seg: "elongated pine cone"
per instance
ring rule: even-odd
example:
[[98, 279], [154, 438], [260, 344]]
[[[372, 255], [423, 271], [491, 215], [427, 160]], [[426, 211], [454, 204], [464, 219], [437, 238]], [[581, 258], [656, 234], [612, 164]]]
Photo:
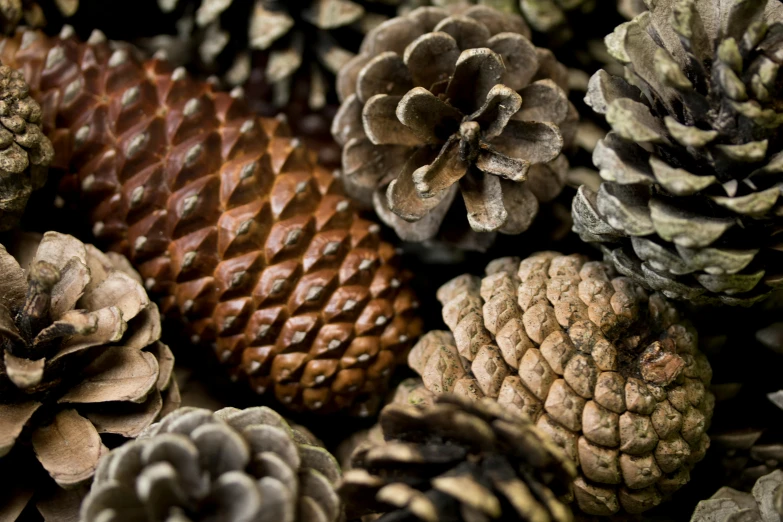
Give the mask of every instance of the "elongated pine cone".
[[244, 377], [259, 394], [272, 388], [276, 397], [289, 407], [323, 412], [351, 406], [363, 414], [378, 400], [394, 367], [404, 359], [421, 326], [414, 313], [417, 304], [396, 264], [396, 250], [379, 238], [380, 226], [358, 218], [330, 173], [309, 161], [308, 154], [295, 139], [284, 136], [280, 121], [253, 117], [236, 91], [224, 94], [157, 59], [140, 63], [125, 49], [113, 50], [97, 35], [84, 45], [67, 33], [51, 39], [38, 32], [24, 32], [4, 42], [1, 59], [23, 70], [44, 110], [45, 131], [54, 139], [58, 167], [68, 172], [63, 184], [81, 191], [80, 206], [88, 212], [95, 237], [127, 255], [142, 276], [148, 290], [159, 296], [162, 313], [183, 319], [194, 342], [212, 342], [217, 355], [236, 377]]
[[457, 16], [438, 8], [421, 8], [377, 26], [364, 40], [360, 54], [339, 71], [338, 90], [343, 103], [333, 123], [332, 134], [343, 147], [343, 178], [348, 192], [367, 203], [372, 203], [379, 216], [405, 240], [422, 241], [435, 237], [458, 191], [462, 194], [470, 227], [475, 231], [517, 234], [527, 229], [538, 210], [538, 202], [552, 200], [563, 188], [569, 163], [560, 153], [576, 131], [577, 112], [567, 98], [567, 73], [548, 50], [535, 47], [528, 39], [529, 30], [521, 17], [474, 5]]
[[744, 493], [728, 487], [723, 487], [708, 499], [699, 502], [690, 521], [696, 522], [777, 522], [783, 519], [783, 471], [777, 470], [758, 479], [754, 485], [752, 493]]
[[81, 508], [81, 521], [86, 522], [113, 520], [155, 522], [165, 520], [239, 522], [336, 522], [344, 520], [341, 503], [333, 485], [341, 478], [337, 460], [306, 432], [293, 428], [278, 414], [265, 406], [243, 409], [225, 408], [213, 413], [209, 410], [185, 407], [177, 410], [149, 428], [139, 438], [114, 450], [102, 460], [91, 489]]
[[606, 117], [613, 130], [595, 149], [593, 159], [604, 181], [596, 193], [583, 186], [573, 202], [574, 228], [584, 240], [599, 243], [618, 271], [669, 297], [703, 303], [748, 304], [763, 298], [775, 287], [783, 284], [781, 233], [783, 229], [783, 200], [780, 196], [783, 167], [783, 112], [778, 112], [781, 98], [780, 56], [783, 51], [783, 5], [777, 0], [735, 0], [717, 3], [711, 0], [660, 0], [653, 8], [618, 28], [607, 39], [610, 53], [626, 66], [627, 81], [600, 71], [592, 78], [586, 102]]
[[571, 482], [576, 474], [575, 467], [566, 454], [526, 417], [500, 407], [491, 400], [473, 402], [455, 395], [437, 397], [434, 404], [423, 407], [390, 403], [381, 413], [380, 424], [384, 441], [370, 439], [352, 455], [352, 469], [346, 472], [338, 490], [345, 501], [348, 517], [381, 512], [379, 522], [419, 522], [520, 521], [567, 522], [574, 519], [567, 503], [571, 496]]
[[712, 376], [708, 361], [697, 349], [696, 334], [680, 322], [676, 310], [659, 294], [648, 295], [629, 278], [617, 277], [608, 263], [587, 261], [583, 256], [540, 252], [520, 262], [518, 258], [501, 258], [488, 264], [485, 278], [463, 275], [441, 286], [437, 297], [443, 305], [443, 317], [451, 332], [432, 331], [423, 337], [410, 353], [409, 364], [422, 377], [425, 388], [436, 394], [451, 392], [476, 400], [489, 396], [507, 408], [528, 414], [540, 428], [551, 436], [581, 468], [574, 487], [578, 507], [587, 514], [639, 513], [654, 506], [688, 481], [690, 468], [703, 457], [710, 441], [705, 433], [715, 402], [707, 387]]
[[[42, 238], [25, 237], [9, 252], [0, 244], [0, 345], [4, 353], [0, 368], [0, 463], [4, 480], [14, 475], [13, 487], [0, 491], [0, 509], [6, 521], [16, 519], [36, 490], [45, 488], [37, 471], [41, 466], [59, 486], [70, 489], [91, 479], [101, 456], [108, 452], [101, 436], [136, 437], [163, 413], [177, 407], [180, 398], [172, 374], [174, 359], [168, 347], [158, 341], [161, 331], [158, 308], [149, 300], [138, 275], [121, 255], [104, 253], [69, 236], [48, 231]], [[18, 511], [2, 510], [15, 505]]]
[[41, 107], [29, 94], [29, 88], [20, 72], [12, 70], [9, 66], [0, 65], [0, 231], [7, 231], [17, 226], [33, 190], [40, 188], [46, 183], [48, 167], [52, 161], [54, 153], [52, 143], [41, 131]]

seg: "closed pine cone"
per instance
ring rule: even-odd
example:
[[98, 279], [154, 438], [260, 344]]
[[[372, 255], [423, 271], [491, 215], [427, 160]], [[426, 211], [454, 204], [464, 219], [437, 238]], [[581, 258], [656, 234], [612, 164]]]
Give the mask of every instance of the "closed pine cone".
[[467, 223], [473, 231], [519, 234], [528, 228], [538, 209], [538, 202], [551, 200], [563, 189], [568, 163], [560, 151], [571, 142], [576, 129], [577, 112], [567, 99], [567, 72], [548, 50], [535, 47], [528, 39], [529, 31], [521, 17], [482, 6], [472, 6], [457, 16], [439, 8], [420, 8], [379, 25], [366, 36], [360, 54], [343, 67], [338, 76], [338, 90], [343, 103], [333, 123], [332, 134], [343, 147], [343, 176], [347, 191], [367, 204], [372, 203], [379, 216], [405, 240], [423, 241], [436, 236], [455, 197], [460, 193], [467, 210]]
[[103, 434], [134, 438], [166, 411], [177, 407], [179, 396], [172, 374], [174, 358], [168, 348], [158, 341], [161, 331], [158, 308], [149, 300], [140, 279], [122, 256], [104, 253], [67, 235], [49, 232], [41, 238], [25, 237], [9, 252], [0, 244], [0, 345], [3, 349], [3, 359], [0, 363], [0, 465], [4, 481], [14, 477], [10, 490], [3, 486], [0, 496], [0, 512], [5, 520], [15, 520], [35, 492], [46, 488], [37, 469], [42, 467], [59, 486], [71, 489], [91, 479], [100, 459], [108, 450], [102, 439]]
[[783, 517], [783, 471], [778, 470], [761, 477], [756, 482], [751, 493], [744, 493], [728, 487], [723, 487], [710, 498], [699, 503], [690, 520], [695, 522], [779, 522]]
[[37, 32], [25, 32], [5, 41], [1, 58], [35, 80], [31, 90], [42, 103], [44, 126], [57, 151], [56, 165], [67, 172], [62, 193], [80, 189], [79, 208], [87, 211], [96, 237], [129, 257], [150, 291], [159, 296], [162, 313], [183, 319], [193, 342], [211, 342], [219, 359], [260, 393], [268, 389], [283, 403], [292, 408], [327, 411], [354, 406], [359, 413], [367, 413], [382, 392], [395, 365], [403, 361], [421, 326], [413, 313], [417, 304], [396, 264], [395, 248], [379, 239], [380, 226], [358, 218], [330, 174], [310, 161], [297, 140], [286, 137], [279, 121], [253, 117], [244, 105], [240, 92], [222, 93], [155, 58], [142, 64], [124, 49], [113, 50], [97, 34], [85, 45], [66, 32], [52, 39]]
[[116, 521], [139, 521], [301, 522], [336, 522], [344, 520], [342, 506], [333, 486], [341, 476], [338, 462], [309, 433], [292, 427], [278, 414], [265, 406], [243, 409], [225, 408], [215, 412], [197, 408], [181, 408], [150, 427], [137, 439], [114, 450], [102, 460], [91, 489], [82, 506], [81, 522]]
[[41, 132], [41, 106], [29, 96], [29, 88], [20, 72], [13, 70], [9, 67], [0, 65], [0, 231], [6, 231], [16, 227], [24, 211], [31, 193], [45, 184], [49, 165], [52, 161], [54, 152], [50, 140]]
[[671, 305], [659, 294], [648, 295], [629, 278], [615, 276], [610, 264], [586, 261], [582, 256], [543, 252], [524, 259], [502, 258], [488, 264], [486, 278], [463, 275], [445, 284], [438, 292], [444, 320], [452, 332], [433, 331], [423, 337], [409, 355], [410, 366], [421, 375], [426, 388], [436, 394], [451, 392], [476, 400], [489, 396], [508, 408], [526, 413], [580, 465], [580, 475], [574, 484], [578, 508], [589, 514], [638, 513], [651, 508], [688, 481], [690, 468], [703, 457], [710, 441], [705, 433], [715, 401], [708, 389], [711, 373], [707, 359], [697, 350], [695, 333], [684, 327]]
[[592, 78], [586, 100], [597, 113], [605, 114], [613, 131], [596, 147], [593, 159], [604, 181], [596, 193], [583, 186], [573, 203], [574, 228], [584, 240], [598, 243], [620, 272], [669, 297], [704, 303], [747, 304], [761, 299], [783, 282], [780, 234], [783, 223], [780, 192], [783, 136], [781, 131], [779, 55], [783, 45], [783, 5], [777, 0], [734, 1], [690, 0], [660, 0], [651, 10], [620, 26], [607, 39], [611, 54], [626, 66], [627, 81], [600, 71]]
[[562, 451], [525, 416], [503, 409], [489, 399], [473, 402], [455, 395], [445, 395], [437, 398], [433, 405], [421, 406], [390, 404], [381, 412], [380, 423], [383, 441], [372, 437], [352, 455], [352, 469], [346, 472], [338, 490], [345, 501], [348, 517], [380, 513], [379, 522], [465, 522], [479, 520], [561, 522], [568, 522], [574, 519], [566, 503], [571, 496], [571, 482], [575, 474], [574, 465]]

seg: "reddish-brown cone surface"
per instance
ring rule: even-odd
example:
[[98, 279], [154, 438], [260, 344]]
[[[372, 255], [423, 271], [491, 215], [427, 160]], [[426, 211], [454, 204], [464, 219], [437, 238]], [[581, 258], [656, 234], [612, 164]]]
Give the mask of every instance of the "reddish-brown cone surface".
[[395, 365], [403, 360], [421, 325], [414, 317], [415, 299], [395, 265], [395, 250], [378, 238], [379, 226], [358, 218], [330, 174], [310, 162], [307, 152], [286, 134], [279, 121], [255, 117], [243, 102], [241, 92], [223, 93], [160, 60], [138, 61], [130, 50], [110, 45], [98, 33], [82, 44], [66, 29], [58, 38], [27, 30], [3, 41], [0, 60], [22, 71], [43, 110], [43, 128], [55, 146], [57, 167], [66, 173], [62, 183], [78, 192], [80, 209], [88, 213], [96, 238], [129, 257], [153, 295], [158, 295], [162, 313], [183, 319], [194, 341], [212, 343], [219, 358], [260, 393], [272, 389], [278, 400], [294, 409], [322, 411], [353, 407], [360, 413], [369, 411], [368, 401], [378, 400]]

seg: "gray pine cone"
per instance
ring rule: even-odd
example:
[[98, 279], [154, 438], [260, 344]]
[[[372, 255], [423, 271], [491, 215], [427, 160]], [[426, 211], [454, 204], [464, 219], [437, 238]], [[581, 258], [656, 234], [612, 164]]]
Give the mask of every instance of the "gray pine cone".
[[16, 227], [24, 211], [32, 191], [42, 187], [46, 181], [48, 167], [54, 156], [54, 150], [50, 140], [41, 132], [41, 122], [42, 112], [38, 103], [29, 96], [29, 88], [21, 72], [6, 66], [0, 66], [0, 231], [6, 231]]
[[660, 0], [647, 12], [618, 27], [606, 40], [611, 54], [626, 66], [626, 80], [598, 71], [591, 80], [586, 102], [597, 112], [605, 115], [613, 130], [595, 149], [593, 159], [604, 181], [597, 193], [582, 187], [573, 202], [574, 228], [585, 241], [599, 243], [620, 272], [670, 297], [704, 303], [747, 304], [761, 299], [783, 282], [779, 232], [783, 226], [783, 198], [779, 198], [783, 179], [783, 140], [779, 64], [783, 50], [783, 5], [777, 0]]
[[708, 499], [698, 503], [690, 522], [780, 522], [783, 518], [783, 471], [777, 470], [758, 479], [751, 493], [744, 493], [728, 487], [723, 487]]
[[112, 451], [101, 462], [91, 489], [81, 508], [81, 522], [169, 521], [272, 522], [336, 522], [344, 519], [340, 502], [333, 486], [340, 477], [340, 470], [336, 460], [308, 432], [294, 429], [278, 414], [266, 407], [254, 407], [243, 410], [225, 408], [215, 412], [197, 408], [180, 408], [146, 430], [139, 438]]
[[552, 200], [564, 186], [568, 164], [560, 151], [571, 142], [576, 129], [577, 112], [567, 98], [567, 75], [564, 67], [545, 49], [537, 48], [528, 40], [529, 30], [521, 17], [474, 5], [455, 16], [440, 8], [421, 8], [377, 26], [365, 39], [360, 54], [339, 71], [337, 88], [343, 103], [333, 123], [332, 134], [343, 147], [344, 183], [351, 194], [374, 207], [379, 216], [405, 240], [422, 241], [435, 237], [457, 193], [461, 192], [467, 211], [468, 222], [474, 231], [517, 234], [527, 229], [538, 210], [538, 202]]

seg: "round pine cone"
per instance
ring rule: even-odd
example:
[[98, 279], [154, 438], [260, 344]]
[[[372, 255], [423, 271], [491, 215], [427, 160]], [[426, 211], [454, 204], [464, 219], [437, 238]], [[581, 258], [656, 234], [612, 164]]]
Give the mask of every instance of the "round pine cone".
[[690, 468], [703, 457], [710, 441], [705, 433], [715, 402], [707, 388], [711, 375], [709, 364], [696, 347], [696, 335], [679, 321], [676, 311], [659, 293], [649, 296], [629, 278], [615, 276], [609, 264], [587, 261], [582, 256], [542, 252], [525, 259], [502, 258], [489, 263], [485, 279], [464, 274], [441, 287], [437, 295], [444, 307], [442, 317], [453, 333], [434, 331], [424, 336], [410, 353], [409, 363], [422, 377], [425, 388], [436, 394], [451, 392], [473, 399], [491, 397], [505, 407], [526, 413], [580, 465], [580, 475], [574, 484], [578, 507], [587, 514], [608, 515], [622, 510], [636, 514], [652, 507], [688, 481]]
[[216, 92], [209, 83], [192, 80], [184, 71], [156, 58], [143, 63], [125, 49], [113, 49], [96, 33], [86, 45], [67, 32], [53, 38], [29, 30], [4, 41], [0, 58], [34, 78], [31, 90], [44, 106], [45, 131], [53, 137], [58, 151], [56, 163], [66, 174], [61, 192], [91, 222], [96, 238], [128, 256], [159, 303], [164, 314], [182, 320], [192, 341], [211, 344], [219, 359], [237, 379], [242, 377], [259, 394], [269, 389], [287, 407], [322, 412], [348, 408], [365, 415], [380, 401], [393, 368], [403, 362], [422, 325], [414, 310], [418, 305], [406, 282], [407, 274], [398, 268], [395, 248], [380, 239], [380, 225], [360, 219], [330, 173], [309, 161], [309, 154], [278, 120], [256, 118], [246, 106], [240, 91]]
[[728, 487], [723, 487], [708, 499], [698, 503], [690, 522], [731, 522], [735, 521], [750, 522], [777, 522], [783, 519], [783, 471], [777, 470], [758, 479], [754, 485], [752, 493], [744, 493]]
[[613, 130], [595, 149], [593, 160], [604, 180], [597, 193], [583, 187], [573, 202], [574, 228], [584, 240], [599, 243], [618, 271], [669, 297], [703, 303], [748, 304], [762, 298], [783, 282], [783, 255], [780, 251], [780, 231], [783, 226], [783, 199], [780, 194], [783, 136], [783, 114], [777, 112], [781, 97], [780, 53], [783, 49], [783, 5], [777, 0], [715, 2], [711, 0], [660, 0], [653, 8], [618, 28], [607, 39], [611, 54], [626, 66], [627, 81], [600, 71], [592, 77], [586, 102], [606, 117]]
[[[138, 276], [122, 256], [102, 253], [91, 245], [85, 245], [70, 236], [48, 231], [41, 239], [25, 237], [9, 252], [0, 244], [0, 344], [4, 352], [0, 366], [0, 465], [6, 459], [25, 459], [22, 480], [33, 473], [32, 467], [43, 467], [58, 485], [67, 488], [86, 482], [93, 476], [100, 457], [109, 451], [100, 437], [112, 434], [128, 438], [136, 437], [164, 412], [177, 406], [179, 396], [172, 375], [174, 359], [168, 347], [158, 341], [161, 331], [159, 314], [156, 306], [150, 302]], [[27, 502], [16, 502], [20, 513]], [[7, 515], [13, 521], [17, 513]]]
[[32, 191], [42, 187], [46, 182], [48, 166], [52, 162], [54, 154], [52, 143], [41, 131], [42, 110], [38, 103], [29, 95], [29, 89], [21, 72], [0, 64], [0, 231], [6, 231], [16, 227], [23, 214]]
[[348, 192], [374, 207], [379, 216], [405, 240], [422, 241], [435, 237], [458, 191], [462, 194], [470, 226], [474, 231], [519, 234], [528, 228], [538, 209], [538, 202], [552, 200], [564, 186], [568, 163], [560, 153], [576, 131], [577, 112], [567, 98], [567, 73], [550, 52], [533, 46], [528, 39], [529, 31], [519, 15], [506, 14], [484, 6], [473, 6], [456, 16], [437, 8], [420, 8], [378, 26], [366, 36], [360, 54], [343, 67], [338, 76], [338, 90], [343, 103], [334, 120], [331, 133], [343, 147], [343, 179]]
[[155, 521], [170, 520], [239, 522], [335, 522], [343, 520], [342, 506], [333, 486], [340, 477], [339, 463], [307, 432], [294, 429], [278, 414], [265, 406], [243, 409], [225, 408], [213, 413], [209, 410], [187, 407], [178, 409], [147, 429], [139, 438], [112, 451], [102, 460], [91, 489], [81, 508], [81, 521], [88, 522], [111, 520]]
[[378, 522], [404, 521], [417, 522], [464, 522], [476, 520], [569, 522], [574, 519], [566, 503], [571, 498], [571, 482], [576, 474], [574, 465], [562, 451], [526, 417], [501, 408], [491, 400], [472, 402], [453, 394], [437, 397], [434, 404], [422, 407], [410, 405], [392, 404], [382, 410], [380, 421], [384, 442], [371, 438], [356, 450], [352, 458], [352, 469], [346, 472], [338, 490], [346, 503], [349, 517], [384, 512]]

